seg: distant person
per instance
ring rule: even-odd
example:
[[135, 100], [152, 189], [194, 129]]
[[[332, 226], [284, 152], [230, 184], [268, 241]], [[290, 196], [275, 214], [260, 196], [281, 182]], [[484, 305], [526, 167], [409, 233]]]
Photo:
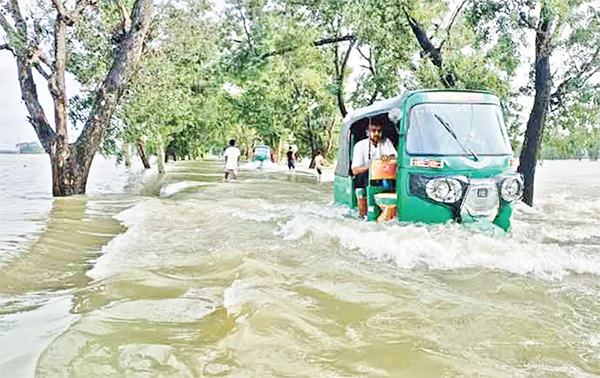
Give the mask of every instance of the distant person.
[[173, 161], [176, 161], [175, 144], [173, 140], [170, 142], [169, 142], [165, 156], [165, 162], [168, 162], [169, 160], [169, 156], [171, 156], [173, 157]]
[[290, 146], [288, 151], [286, 154], [289, 173], [293, 173], [293, 172], [295, 168], [295, 155], [292, 147]]
[[367, 213], [367, 206], [366, 187], [368, 186], [369, 168], [370, 161], [373, 159], [380, 159], [384, 162], [390, 161], [396, 157], [396, 151], [392, 142], [388, 139], [382, 136], [382, 125], [379, 121], [375, 120], [369, 123], [368, 133], [367, 131], [368, 138], [361, 140], [355, 144], [354, 149], [352, 163], [352, 172], [354, 176], [354, 181], [359, 211], [362, 217], [365, 217]]
[[314, 159], [315, 167], [316, 170], [318, 175], [318, 182], [321, 182], [321, 179], [323, 167], [323, 163], [324, 159], [322, 155], [320, 150], [316, 150], [316, 155]]
[[224, 153], [224, 156], [226, 160], [225, 171], [225, 180], [228, 180], [230, 175], [233, 180], [237, 179], [237, 175], [238, 159], [241, 153], [239, 149], [235, 145], [235, 140], [231, 138], [230, 143], [230, 147], [227, 148]]

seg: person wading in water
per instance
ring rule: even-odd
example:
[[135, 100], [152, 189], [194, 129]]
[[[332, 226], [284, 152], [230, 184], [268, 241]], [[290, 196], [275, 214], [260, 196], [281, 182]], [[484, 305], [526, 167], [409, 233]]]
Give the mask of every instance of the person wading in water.
[[224, 156], [226, 160], [225, 170], [225, 180], [228, 180], [230, 175], [232, 180], [237, 179], [237, 175], [238, 159], [240, 155], [240, 151], [235, 145], [235, 140], [231, 138], [230, 143], [230, 147], [227, 148], [224, 153]]

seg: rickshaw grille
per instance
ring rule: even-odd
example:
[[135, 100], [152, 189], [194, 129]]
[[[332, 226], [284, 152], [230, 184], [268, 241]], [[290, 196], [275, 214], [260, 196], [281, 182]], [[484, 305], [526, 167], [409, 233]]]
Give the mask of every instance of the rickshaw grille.
[[468, 220], [471, 218], [475, 218], [472, 220], [485, 220], [492, 221], [497, 217], [499, 206], [499, 198], [497, 186], [495, 184], [492, 180], [472, 180], [464, 199], [460, 212], [462, 220]]

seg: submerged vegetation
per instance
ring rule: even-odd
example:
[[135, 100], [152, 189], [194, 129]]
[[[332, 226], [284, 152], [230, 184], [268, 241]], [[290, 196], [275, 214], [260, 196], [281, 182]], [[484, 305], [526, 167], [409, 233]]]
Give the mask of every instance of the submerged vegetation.
[[[141, 156], [155, 152], [163, 162], [165, 151], [170, 149], [176, 156], [193, 158], [221, 150], [229, 138], [235, 138], [243, 153], [249, 154], [256, 143], [270, 144], [277, 159], [293, 144], [302, 156], [310, 156], [320, 149], [328, 159], [335, 156], [340, 119], [352, 109], [417, 88], [450, 88], [488, 90], [497, 94], [503, 102], [515, 152], [521, 151], [522, 164], [535, 164], [535, 157], [598, 157], [600, 120], [600, 11], [591, 0], [464, 0], [459, 3], [440, 0], [297, 0], [231, 0], [213, 3], [207, 0], [180, 0], [153, 4], [148, 0], [105, 2], [79, 0], [72, 11], [66, 10], [61, 0], [33, 7], [26, 18], [13, 0], [0, 10], [0, 22], [5, 32], [4, 54], [12, 52], [20, 66], [45, 76], [55, 103], [57, 126], [54, 133], [36, 106], [35, 90], [27, 87], [27, 74], [21, 78], [31, 120], [47, 152], [67, 132], [60, 110], [69, 116], [70, 121], [85, 130], [77, 143], [58, 148], [89, 156], [99, 148], [106, 154], [123, 155], [123, 149], [136, 146]], [[66, 102], [64, 72], [71, 72], [82, 85], [83, 91]], [[142, 44], [140, 59], [119, 53], [133, 42]], [[148, 23], [142, 12], [154, 6], [153, 17], [147, 32], [134, 34]], [[116, 69], [122, 69], [119, 78], [110, 78]], [[71, 194], [67, 189], [57, 195]]]

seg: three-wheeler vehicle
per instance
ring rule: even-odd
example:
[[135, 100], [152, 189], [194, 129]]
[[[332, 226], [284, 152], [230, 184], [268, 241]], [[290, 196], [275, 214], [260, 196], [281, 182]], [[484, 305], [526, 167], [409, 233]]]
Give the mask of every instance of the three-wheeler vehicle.
[[265, 161], [271, 162], [273, 161], [271, 148], [269, 146], [263, 145], [258, 145], [254, 147], [253, 152], [253, 160], [254, 162], [258, 162], [259, 166], [259, 169], [262, 168]]
[[340, 144], [334, 183], [334, 202], [357, 209], [357, 192], [352, 171], [353, 150], [356, 143], [368, 137], [369, 124], [375, 122], [382, 125], [383, 138], [388, 138], [396, 148], [397, 158], [385, 163], [379, 160], [371, 160], [366, 188], [360, 194], [367, 192], [367, 220], [387, 220], [395, 217], [400, 222], [444, 223], [449, 221], [464, 222], [488, 221], [507, 231], [510, 229], [513, 205], [522, 197], [523, 185], [521, 175], [516, 172], [517, 160], [513, 158], [513, 154], [504, 122], [501, 103], [494, 94], [483, 91], [443, 90], [417, 90], [356, 110], [344, 118], [340, 132]]

